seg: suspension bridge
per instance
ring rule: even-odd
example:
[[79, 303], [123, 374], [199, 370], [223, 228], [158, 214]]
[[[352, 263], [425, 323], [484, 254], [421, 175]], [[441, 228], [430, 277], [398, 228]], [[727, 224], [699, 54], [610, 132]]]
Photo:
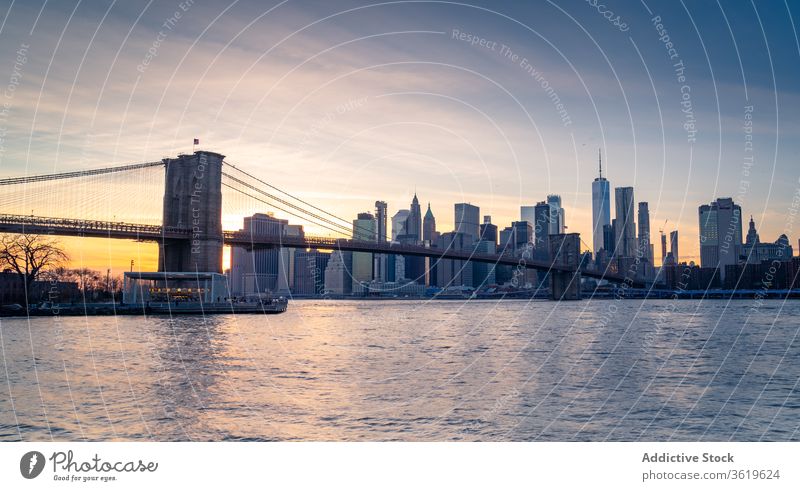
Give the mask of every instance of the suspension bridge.
[[[509, 253], [485, 254], [474, 251], [395, 243], [384, 240], [355, 240], [351, 223], [226, 161], [223, 155], [205, 150], [157, 161], [67, 172], [0, 178], [0, 233], [18, 233], [136, 240], [157, 243], [159, 248], [159, 271], [222, 273], [223, 245], [255, 249], [276, 247], [349, 251], [487, 263], [549, 272], [552, 299], [580, 298], [580, 276], [641, 287], [646, 286], [627, 276], [580, 267], [580, 239], [578, 234], [550, 235], [550, 261], [519, 257]], [[301, 225], [310, 225], [331, 232], [334, 236], [256, 234], [251, 231], [223, 230], [223, 217], [241, 217], [263, 211], [278, 211], [298, 219]]]

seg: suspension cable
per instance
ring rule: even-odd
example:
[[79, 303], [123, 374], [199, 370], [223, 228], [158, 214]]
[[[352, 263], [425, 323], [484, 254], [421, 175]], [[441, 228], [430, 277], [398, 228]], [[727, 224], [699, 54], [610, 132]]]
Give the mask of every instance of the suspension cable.
[[113, 173], [164, 165], [164, 162], [163, 161], [153, 162], [142, 163], [88, 170], [67, 172], [62, 173], [15, 177], [0, 179], [0, 186], [29, 183], [34, 182], [48, 181], [81, 177]]

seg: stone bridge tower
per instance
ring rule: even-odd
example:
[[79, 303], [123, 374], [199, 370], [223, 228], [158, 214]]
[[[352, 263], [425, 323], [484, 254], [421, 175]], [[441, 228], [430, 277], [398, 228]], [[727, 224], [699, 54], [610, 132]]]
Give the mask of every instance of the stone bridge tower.
[[581, 260], [580, 249], [580, 237], [578, 233], [570, 233], [568, 234], [555, 234], [549, 235], [549, 246], [550, 256], [554, 265], [565, 266], [575, 272], [567, 272], [555, 270], [550, 271], [549, 275], [551, 279], [551, 300], [581, 300], [581, 274], [579, 268]]
[[190, 155], [180, 155], [174, 159], [165, 159], [165, 187], [163, 201], [163, 226], [184, 228], [191, 231], [191, 236], [186, 239], [164, 239], [159, 244], [159, 272], [203, 272], [222, 273], [222, 263], [223, 240], [221, 220], [221, 180], [223, 155], [205, 151], [197, 151]]

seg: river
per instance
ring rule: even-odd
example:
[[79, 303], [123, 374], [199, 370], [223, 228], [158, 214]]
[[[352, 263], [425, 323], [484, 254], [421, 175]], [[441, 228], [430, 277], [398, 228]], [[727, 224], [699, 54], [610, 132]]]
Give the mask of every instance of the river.
[[710, 440], [800, 440], [800, 410], [800, 301], [588, 300], [577, 302], [521, 301], [418, 301], [296, 300], [285, 314], [197, 317], [73, 317], [0, 319], [0, 440], [110, 441], [115, 440], [173, 441], [270, 440], [401, 441], [480, 440], [499, 441]]

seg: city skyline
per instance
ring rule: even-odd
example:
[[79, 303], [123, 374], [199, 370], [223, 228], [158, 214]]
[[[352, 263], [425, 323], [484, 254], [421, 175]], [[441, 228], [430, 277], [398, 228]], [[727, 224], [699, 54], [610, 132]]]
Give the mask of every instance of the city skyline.
[[[475, 6], [397, 5], [377, 9], [354, 2], [345, 6], [279, 4], [273, 9], [242, 5], [226, 10], [196, 3], [174, 20], [174, 5], [155, 5], [143, 11], [88, 1], [71, 12], [62, 6], [45, 9], [16, 3], [6, 12], [16, 20], [0, 28], [0, 56], [9, 70], [3, 81], [14, 83], [2, 120], [1, 174], [16, 175], [99, 167], [112, 163], [150, 160], [190, 150], [193, 137], [201, 140], [201, 148], [216, 149], [308, 200], [322, 202], [339, 216], [353, 218], [380, 199], [387, 202], [389, 216], [406, 206], [414, 189], [436, 213], [460, 201], [476, 204], [499, 225], [517, 221], [519, 206], [534, 205], [549, 194], [560, 194], [570, 227], [587, 241], [592, 235], [591, 185], [596, 173], [596, 148], [604, 148], [604, 173], [613, 187], [635, 187], [638, 200], [649, 202], [650, 223], [680, 230], [682, 259], [700, 261], [696, 207], [722, 197], [733, 197], [752, 215], [763, 237], [776, 239], [787, 227], [789, 209], [798, 185], [795, 175], [799, 143], [791, 137], [800, 126], [799, 115], [778, 108], [797, 106], [800, 101], [795, 85], [797, 40], [785, 36], [786, 13], [739, 3], [726, 8], [732, 32], [700, 41], [689, 24], [681, 21], [688, 11], [703, 30], [720, 14], [717, 5], [660, 5], [657, 13], [635, 8], [625, 14], [630, 30], [622, 33], [587, 5], [515, 7], [515, 17], [503, 16], [508, 4], [493, 2]], [[142, 266], [155, 264], [155, 248], [138, 244], [68, 239], [74, 262], [102, 269], [126, 270], [131, 259]], [[691, 94], [693, 122], [687, 123], [680, 86], [663, 38], [667, 33], [674, 41]], [[450, 213], [438, 213], [440, 229], [452, 230]], [[243, 216], [226, 217], [226, 228], [239, 229]], [[764, 31], [745, 22], [757, 13]], [[715, 64], [710, 66], [703, 52], [713, 51]], [[553, 93], [560, 99], [564, 111], [555, 108]], [[768, 46], [774, 58], [760, 56]], [[154, 49], [161, 30], [167, 35]], [[218, 21], [199, 25], [201, 17]], [[378, 33], [366, 27], [380, 23]]]

